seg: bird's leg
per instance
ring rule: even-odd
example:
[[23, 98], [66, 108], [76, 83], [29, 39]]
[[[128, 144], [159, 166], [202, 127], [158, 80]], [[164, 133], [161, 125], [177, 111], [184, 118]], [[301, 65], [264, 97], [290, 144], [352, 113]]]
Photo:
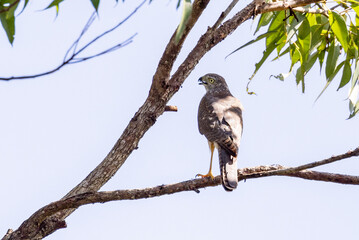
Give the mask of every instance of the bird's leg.
[[209, 145], [211, 153], [210, 165], [208, 173], [204, 175], [202, 174], [197, 174], [196, 177], [207, 178], [205, 177], [210, 177], [212, 180], [214, 177], [212, 173], [212, 167], [213, 155], [215, 147], [214, 143], [210, 142]]

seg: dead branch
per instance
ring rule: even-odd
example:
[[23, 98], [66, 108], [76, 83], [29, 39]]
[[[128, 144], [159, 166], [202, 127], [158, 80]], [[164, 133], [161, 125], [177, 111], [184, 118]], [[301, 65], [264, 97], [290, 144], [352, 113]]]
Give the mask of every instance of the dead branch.
[[164, 111], [170, 111], [177, 112], [178, 110], [177, 106], [168, 105], [166, 106], [165, 107]]

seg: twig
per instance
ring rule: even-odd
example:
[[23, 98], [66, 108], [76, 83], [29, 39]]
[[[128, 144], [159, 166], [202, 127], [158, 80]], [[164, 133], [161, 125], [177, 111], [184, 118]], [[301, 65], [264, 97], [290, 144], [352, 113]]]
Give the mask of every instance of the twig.
[[262, 173], [252, 174], [251, 174], [250, 178], [262, 177], [266, 176], [281, 175], [286, 175], [290, 174], [304, 170], [327, 164], [347, 158], [349, 158], [355, 156], [359, 156], [359, 147], [352, 151], [348, 151], [347, 153], [335, 156], [330, 157], [330, 158], [315, 162], [295, 167], [282, 169], [271, 171], [266, 171]]
[[94, 55], [89, 56], [80, 58], [72, 58], [72, 61], [68, 63], [71, 64], [82, 62], [90, 59], [96, 57], [103, 55], [116, 50], [123, 47], [128, 45], [129, 44], [133, 42], [133, 38], [138, 34], [136, 33], [129, 38], [123, 42], [116, 45], [102, 52], [98, 53]]
[[80, 40], [90, 27], [96, 18], [97, 14], [97, 13], [95, 10], [90, 17], [88, 21], [85, 25], [79, 36], [73, 43], [67, 51], [64, 57], [63, 62], [65, 62], [70, 51], [73, 49], [73, 51], [72, 55], [75, 55], [78, 44]]
[[[141, 4], [134, 9], [129, 15], [115, 26], [99, 35], [89, 42], [83, 47], [77, 51], [77, 47], [81, 39], [87, 31], [93, 22], [96, 16], [95, 12], [92, 14], [79, 36], [70, 47], [67, 51], [65, 55], [62, 63], [57, 67], [53, 69], [43, 73], [31, 75], [20, 76], [4, 77], [0, 77], [0, 80], [8, 81], [13, 80], [18, 80], [34, 78], [40, 77], [51, 74], [59, 70], [65, 66], [65, 65], [79, 63], [102, 55], [116, 50], [122, 47], [126, 46], [131, 43], [133, 39], [137, 34], [137, 33], [133, 35], [129, 38], [123, 42], [119, 43], [112, 47], [99, 53], [90, 56], [80, 57], [76, 57], [80, 54], [86, 49], [97, 41], [104, 36], [108, 34], [116, 29], [124, 23], [137, 12], [137, 10], [147, 1], [144, 0]], [[72, 49], [73, 53], [68, 58], [68, 56]]]
[[222, 12], [220, 16], [212, 27], [212, 29], [214, 29], [218, 28], [218, 27], [230, 12], [238, 2], [240, 0], [233, 0], [224, 12]]
[[170, 111], [177, 112], [178, 110], [177, 106], [168, 105], [166, 106], [165, 107], [164, 111]]

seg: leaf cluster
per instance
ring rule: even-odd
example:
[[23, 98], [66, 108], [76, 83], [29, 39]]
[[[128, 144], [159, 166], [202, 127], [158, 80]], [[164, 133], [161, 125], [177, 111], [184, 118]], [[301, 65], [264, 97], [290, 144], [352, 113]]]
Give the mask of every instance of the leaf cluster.
[[301, 86], [302, 91], [305, 92], [305, 77], [315, 64], [318, 63], [321, 71], [324, 69], [326, 81], [323, 91], [319, 94], [318, 99], [331, 83], [336, 76], [340, 76], [340, 81], [337, 90], [349, 84], [349, 93], [348, 97], [350, 113], [349, 118], [353, 117], [359, 110], [359, 101], [358, 97], [359, 89], [359, 84], [358, 80], [359, 72], [358, 50], [359, 46], [359, 3], [355, 1], [349, 0], [347, 1], [337, 1], [333, 7], [329, 8], [326, 3], [313, 4], [302, 8], [295, 8], [277, 12], [268, 12], [261, 15], [256, 28], [255, 33], [265, 27], [266, 31], [255, 39], [245, 44], [231, 53], [231, 54], [260, 40], [265, 39], [265, 49], [261, 58], [255, 65], [255, 69], [250, 79], [252, 79], [270, 55], [274, 52], [277, 56], [272, 60], [277, 60], [284, 55], [289, 56], [290, 60], [289, 73], [282, 73], [276, 76], [277, 79], [283, 80], [293, 72], [295, 76], [296, 83]]

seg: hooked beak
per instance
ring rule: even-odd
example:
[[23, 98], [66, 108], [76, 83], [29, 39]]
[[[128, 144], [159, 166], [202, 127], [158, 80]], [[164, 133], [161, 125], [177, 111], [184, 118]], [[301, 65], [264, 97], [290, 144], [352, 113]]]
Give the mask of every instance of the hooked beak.
[[208, 83], [204, 81], [203, 81], [202, 77], [198, 79], [199, 85], [205, 85]]

